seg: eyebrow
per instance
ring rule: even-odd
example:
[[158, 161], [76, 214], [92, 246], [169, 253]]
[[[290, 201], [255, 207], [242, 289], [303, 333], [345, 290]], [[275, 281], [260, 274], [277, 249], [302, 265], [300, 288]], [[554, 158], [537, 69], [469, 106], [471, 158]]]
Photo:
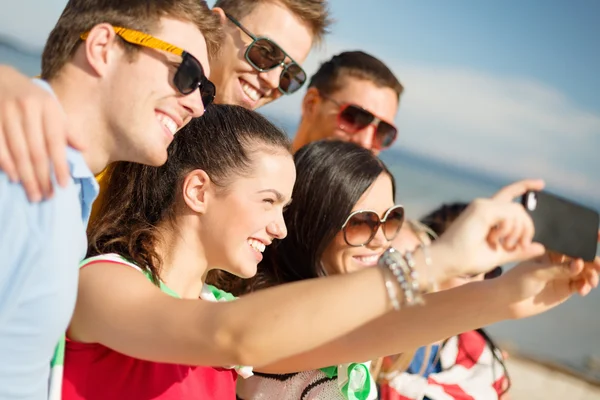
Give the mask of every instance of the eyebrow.
[[[277, 201], [281, 203], [283, 202], [285, 198], [283, 194], [282, 194], [278, 191], [274, 189], [265, 189], [258, 192], [259, 193], [264, 193], [268, 192], [274, 194], [276, 198]], [[287, 206], [292, 203], [292, 199], [291, 199], [284, 205]]]

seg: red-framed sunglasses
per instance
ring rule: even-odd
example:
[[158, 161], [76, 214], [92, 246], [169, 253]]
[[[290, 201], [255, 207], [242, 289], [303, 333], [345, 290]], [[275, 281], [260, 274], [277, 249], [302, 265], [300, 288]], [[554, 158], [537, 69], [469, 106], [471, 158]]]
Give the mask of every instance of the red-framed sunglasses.
[[320, 95], [325, 99], [330, 101], [336, 105], [339, 109], [337, 117], [337, 124], [340, 129], [349, 134], [355, 134], [360, 131], [371, 125], [375, 126], [376, 130], [374, 147], [379, 150], [383, 150], [389, 148], [393, 144], [397, 137], [398, 132], [395, 126], [383, 120], [367, 110], [357, 105], [349, 103], [341, 103], [329, 97]]

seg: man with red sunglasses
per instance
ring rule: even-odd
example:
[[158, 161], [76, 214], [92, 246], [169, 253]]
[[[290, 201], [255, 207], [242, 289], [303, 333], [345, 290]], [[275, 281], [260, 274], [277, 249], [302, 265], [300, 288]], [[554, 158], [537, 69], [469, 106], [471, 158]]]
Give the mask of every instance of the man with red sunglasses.
[[392, 145], [397, 136], [397, 129], [393, 122], [399, 107], [399, 100], [404, 88], [385, 63], [362, 51], [353, 51], [340, 53], [321, 65], [319, 69], [311, 78], [302, 105], [302, 118], [293, 145], [295, 150], [310, 142], [326, 138], [335, 138], [354, 142], [371, 150], [376, 154]]

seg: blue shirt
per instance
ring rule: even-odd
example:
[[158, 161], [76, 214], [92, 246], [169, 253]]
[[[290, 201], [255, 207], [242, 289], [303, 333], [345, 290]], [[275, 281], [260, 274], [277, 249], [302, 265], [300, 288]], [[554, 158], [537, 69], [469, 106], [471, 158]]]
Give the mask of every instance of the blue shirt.
[[47, 399], [50, 362], [57, 342], [68, 326], [75, 304], [78, 279], [78, 263], [85, 257], [87, 241], [85, 232], [92, 204], [98, 193], [98, 185], [79, 151], [68, 149], [67, 154], [72, 180], [66, 188], [55, 186], [53, 199], [37, 203], [30, 203], [21, 184], [11, 183], [6, 175], [0, 171], [0, 399]]
[[[407, 370], [408, 373], [415, 374], [419, 374], [424, 377], [428, 377], [430, 374], [435, 373], [441, 372], [441, 364], [437, 357], [439, 350], [439, 345], [436, 344], [431, 346], [431, 349], [428, 360], [425, 360], [426, 351], [426, 347], [422, 347], [417, 350]], [[421, 375], [421, 370], [423, 372]]]

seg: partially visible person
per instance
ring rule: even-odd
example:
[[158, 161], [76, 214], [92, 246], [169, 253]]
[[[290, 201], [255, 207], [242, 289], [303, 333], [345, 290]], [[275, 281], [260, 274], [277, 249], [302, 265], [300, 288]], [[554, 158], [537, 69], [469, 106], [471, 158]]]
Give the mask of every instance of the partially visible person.
[[[380, 387], [380, 400], [419, 399], [430, 400], [445, 399], [505, 399], [510, 386], [510, 381], [502, 352], [485, 331], [479, 328], [418, 349], [414, 352], [410, 352], [384, 358], [376, 373]], [[404, 251], [412, 251], [419, 246], [426, 245], [443, 233], [450, 225], [467, 207], [468, 203], [453, 203], [444, 205], [425, 216], [421, 221], [408, 221], [395, 243], [396, 247], [402, 245]], [[467, 283], [501, 276], [502, 267], [497, 267], [488, 273], [471, 276], [457, 276], [442, 282], [438, 286], [439, 290], [451, 289]]]
[[[205, 2], [194, 0], [143, 1], [139, 0], [70, 0], [48, 39], [42, 58], [42, 79], [35, 82], [61, 106], [47, 111], [61, 111], [51, 124], [64, 117], [84, 150], [66, 149], [67, 171], [66, 187], [58, 189], [51, 200], [34, 204], [29, 202], [23, 186], [10, 181], [8, 173], [0, 172], [0, 250], [3, 259], [0, 277], [0, 398], [21, 399], [47, 399], [50, 363], [55, 347], [70, 321], [76, 299], [79, 261], [84, 257], [87, 245], [85, 230], [91, 207], [98, 190], [94, 177], [111, 161], [126, 160], [158, 166], [165, 161], [168, 147], [178, 129], [192, 118], [203, 114], [205, 103], [212, 99], [208, 54], [218, 51], [219, 27]], [[43, 142], [40, 117], [35, 110], [26, 110], [28, 103], [20, 103], [18, 95], [16, 103], [3, 103], [5, 113], [0, 119], [0, 130], [6, 133], [23, 125], [38, 135], [35, 139]], [[23, 140], [23, 135], [5, 135], [0, 142], [0, 149], [6, 150], [6, 142]], [[48, 158], [45, 153], [33, 155], [31, 162], [39, 164]], [[52, 175], [49, 165], [37, 165], [45, 168], [44, 182]]]
[[[292, 196], [294, 200], [283, 213], [289, 234], [267, 248], [256, 276], [249, 280], [225, 278], [219, 283], [236, 294], [259, 293], [279, 285], [302, 281], [314, 282], [342, 276], [347, 277], [377, 269], [379, 257], [395, 240], [403, 220], [403, 208], [394, 202], [395, 184], [394, 179], [383, 163], [370, 151], [352, 143], [328, 140], [312, 142], [295, 153], [297, 179]], [[553, 268], [547, 260], [540, 264], [522, 264], [510, 273], [494, 282], [483, 282], [431, 294], [423, 306], [401, 308], [404, 317], [396, 321], [383, 317], [341, 338], [295, 357], [276, 363], [277, 369], [272, 366], [250, 378], [238, 383], [238, 397], [245, 400], [270, 398], [283, 399], [346, 399], [350, 398], [373, 399], [377, 396], [375, 385], [369, 373], [369, 360], [378, 354], [391, 354], [392, 342], [403, 343], [403, 350], [414, 349], [408, 343], [428, 344], [427, 338], [437, 335], [441, 339], [479, 327], [468, 309], [477, 309], [478, 318], [486, 318], [498, 312], [497, 307], [503, 308], [496, 295], [532, 279], [537, 280]], [[340, 307], [333, 293], [313, 313], [332, 311], [337, 315], [326, 323], [331, 326], [342, 324], [358, 310], [348, 303]], [[478, 288], [485, 291], [490, 298], [483, 301], [461, 293]], [[437, 295], [447, 298], [442, 309], [434, 305]], [[437, 268], [433, 268], [431, 278], [441, 283], [449, 281], [450, 277], [436, 280]], [[544, 270], [544, 274], [530, 270], [534, 265]], [[313, 335], [317, 335], [319, 325], [312, 323]], [[354, 295], [361, 298], [366, 294], [361, 290]], [[455, 333], [446, 337], [441, 334], [451, 330]], [[413, 251], [426, 251], [429, 245]], [[304, 294], [298, 301], [310, 295]], [[297, 340], [295, 335], [288, 340]]]
[[[217, 87], [215, 103], [240, 105], [251, 109], [255, 109], [279, 98], [283, 94], [293, 94], [303, 86], [307, 77], [301, 66], [312, 47], [322, 41], [332, 23], [327, 0], [217, 0], [213, 10], [225, 33], [220, 52], [211, 54], [212, 79]], [[56, 101], [34, 85], [24, 76], [10, 67], [0, 65], [0, 170], [5, 171], [12, 180], [22, 182], [31, 201], [52, 197], [53, 189], [49, 173], [50, 166], [54, 167], [59, 185], [64, 186], [68, 178], [65, 151], [68, 144], [83, 150], [83, 145], [69, 126]], [[12, 123], [1, 123], [10, 118]]]
[[329, 138], [335, 138], [356, 143], [378, 154], [392, 145], [399, 132], [394, 122], [399, 106], [400, 97], [403, 92], [403, 87], [390, 69], [381, 61], [373, 56], [361, 51], [348, 51], [336, 55], [322, 64], [316, 73], [311, 77], [302, 104], [302, 117], [292, 146], [296, 150], [313, 141]]

